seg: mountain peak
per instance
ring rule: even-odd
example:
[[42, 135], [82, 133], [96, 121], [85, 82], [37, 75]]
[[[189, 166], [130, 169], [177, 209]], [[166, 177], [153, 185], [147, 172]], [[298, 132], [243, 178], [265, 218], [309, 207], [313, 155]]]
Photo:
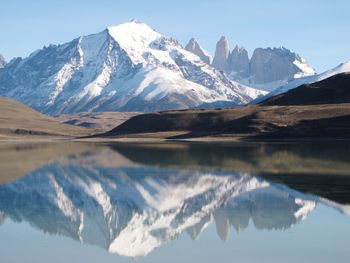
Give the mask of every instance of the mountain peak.
[[143, 22], [139, 20], [134, 18], [135, 19], [132, 19], [128, 22], [130, 23], [134, 23], [145, 24]]
[[235, 46], [233, 50], [234, 52], [238, 52], [238, 53], [246, 51], [246, 50], [243, 46], [235, 45]]
[[214, 67], [220, 70], [225, 71], [228, 69], [228, 64], [229, 50], [229, 46], [227, 38], [224, 36], [222, 36], [218, 42], [217, 41], [214, 59], [212, 64], [213, 64]]
[[236, 78], [239, 78], [244, 79], [248, 77], [249, 77], [249, 71], [250, 67], [249, 63], [250, 63], [248, 55], [248, 53], [245, 48], [244, 48], [237, 45], [235, 47], [230, 54], [228, 64], [229, 62], [229, 66], [230, 74], [234, 74]]
[[211, 58], [209, 54], [202, 48], [196, 39], [192, 37], [189, 41], [185, 48], [187, 50], [196, 55], [203, 61], [208, 64], [210, 64]]
[[108, 27], [108, 31], [110, 36], [131, 56], [136, 64], [143, 62], [142, 56], [143, 52], [148, 49], [151, 43], [156, 40], [161, 38], [163, 36], [146, 24], [135, 20], [114, 26]]
[[155, 30], [145, 23], [142, 22], [135, 19], [131, 20], [131, 21], [115, 25], [111, 26], [107, 28], [110, 32], [113, 31], [115, 31], [115, 33], [121, 33], [125, 34], [130, 35], [137, 33], [137, 34], [142, 35], [149, 34], [150, 32], [160, 34], [155, 31]]
[[198, 44], [197, 38], [196, 40], [193, 36], [186, 45], [185, 48], [185, 49], [192, 52], [194, 50], [199, 47], [200, 47], [199, 42]]
[[220, 37], [219, 42], [227, 42], [228, 43], [227, 37], [225, 36], [221, 36], [221, 39]]

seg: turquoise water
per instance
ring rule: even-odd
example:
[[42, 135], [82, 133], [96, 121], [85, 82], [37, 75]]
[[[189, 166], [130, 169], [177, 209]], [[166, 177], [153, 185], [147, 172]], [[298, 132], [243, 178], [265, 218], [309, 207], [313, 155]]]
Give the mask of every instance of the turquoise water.
[[[27, 169], [23, 169], [9, 179], [5, 175], [0, 186], [0, 244], [1, 262], [135, 262], [242, 262], [350, 262], [348, 247], [350, 239], [350, 208], [348, 204], [347, 147], [343, 145], [330, 146], [326, 145], [213, 145], [209, 146], [180, 144], [162, 145], [110, 145], [70, 144], [5, 148], [13, 158], [1, 164], [2, 172], [8, 171], [11, 163], [18, 163], [17, 156], [23, 160], [25, 153], [31, 166]], [[36, 153], [45, 151], [45, 159]], [[327, 182], [326, 189], [323, 182]]]

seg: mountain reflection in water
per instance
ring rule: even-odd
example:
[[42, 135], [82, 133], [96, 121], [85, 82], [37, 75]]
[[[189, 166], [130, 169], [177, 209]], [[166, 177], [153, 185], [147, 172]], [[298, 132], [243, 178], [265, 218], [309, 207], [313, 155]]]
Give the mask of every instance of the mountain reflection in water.
[[[74, 144], [62, 150], [58, 144], [51, 147], [59, 147], [59, 155], [54, 155], [43, 164], [39, 162], [28, 174], [17, 175], [13, 181], [7, 181], [0, 186], [0, 225], [8, 218], [15, 222], [28, 222], [32, 226], [46, 233], [63, 235], [82, 242], [102, 247], [110, 252], [125, 256], [136, 257], [145, 256], [161, 245], [175, 239], [184, 232], [188, 233], [192, 239], [196, 239], [210, 224], [215, 224], [218, 236], [224, 240], [228, 239], [232, 230], [243, 231], [252, 223], [257, 230], [285, 230], [307, 218], [319, 203], [335, 208], [344, 213], [349, 214], [349, 206], [315, 195], [310, 195], [295, 190], [283, 184], [255, 175], [272, 173], [275, 168], [273, 163], [264, 168], [256, 155], [253, 162], [246, 157], [236, 158], [227, 159], [230, 165], [223, 165], [224, 156], [215, 162], [215, 157], [208, 159], [208, 155], [216, 152], [202, 152], [203, 159], [178, 145], [167, 147], [140, 146], [134, 147], [122, 145], [102, 146], [83, 144]], [[284, 150], [283, 154], [295, 161], [298, 156], [288, 156], [295, 153]], [[169, 151], [173, 151], [178, 156], [174, 159]], [[191, 157], [191, 153], [193, 158], [181, 159], [185, 156]], [[303, 174], [309, 171], [304, 167]], [[244, 155], [248, 152], [240, 151]]]

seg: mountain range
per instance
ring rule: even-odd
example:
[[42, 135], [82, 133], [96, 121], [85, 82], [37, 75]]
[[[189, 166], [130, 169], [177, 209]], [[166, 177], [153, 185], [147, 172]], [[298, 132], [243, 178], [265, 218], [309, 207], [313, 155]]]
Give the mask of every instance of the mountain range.
[[334, 75], [350, 71], [350, 62], [344, 63], [335, 68], [318, 75], [301, 56], [285, 48], [256, 48], [250, 59], [247, 51], [242, 47], [237, 46], [231, 51], [226, 37], [222, 36], [217, 43], [214, 57], [204, 50], [196, 39], [192, 38], [184, 48], [175, 38], [162, 35], [147, 25], [135, 20], [129, 22], [109, 27], [100, 33], [80, 37], [62, 45], [50, 45], [36, 51], [26, 58], [14, 58], [8, 63], [0, 56], [0, 95], [12, 98], [29, 106], [43, 113], [51, 115], [72, 114], [78, 115], [87, 112], [150, 112], [194, 108], [211, 108], [255, 104], [304, 84], [308, 84], [325, 79]]
[[0, 95], [13, 98], [41, 112], [52, 115], [88, 111], [140, 111], [144, 112], [199, 107], [208, 107], [224, 105], [240, 105], [245, 104], [258, 97], [266, 94], [266, 92], [245, 86], [233, 81], [227, 76], [204, 62], [198, 57], [185, 49], [173, 38], [162, 35], [143, 23], [136, 21], [130, 22], [110, 27], [99, 33], [78, 38], [63, 45], [50, 45], [34, 52], [26, 59], [18, 58], [12, 59], [0, 73]]
[[204, 61], [210, 64], [217, 69], [226, 73], [231, 79], [243, 84], [260, 89], [270, 91], [287, 83], [292, 80], [307, 76], [311, 76], [315, 74], [315, 70], [308, 64], [306, 60], [299, 55], [283, 47], [279, 48], [256, 48], [251, 58], [249, 58], [248, 53], [246, 49], [237, 45], [231, 52], [229, 48], [229, 43], [226, 37], [223, 35], [217, 43], [215, 53], [213, 60], [193, 37], [187, 45], [186, 49], [197, 55]]

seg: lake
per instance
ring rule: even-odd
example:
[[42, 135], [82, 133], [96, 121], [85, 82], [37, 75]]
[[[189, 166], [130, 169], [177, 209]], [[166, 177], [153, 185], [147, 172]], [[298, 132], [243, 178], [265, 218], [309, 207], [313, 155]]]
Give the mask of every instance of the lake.
[[0, 145], [0, 262], [135, 262], [262, 262], [350, 262], [349, 246], [350, 242], [350, 143], [339, 142], [287, 143], [145, 143], [133, 144], [53, 143], [19, 144], [5, 143]]

